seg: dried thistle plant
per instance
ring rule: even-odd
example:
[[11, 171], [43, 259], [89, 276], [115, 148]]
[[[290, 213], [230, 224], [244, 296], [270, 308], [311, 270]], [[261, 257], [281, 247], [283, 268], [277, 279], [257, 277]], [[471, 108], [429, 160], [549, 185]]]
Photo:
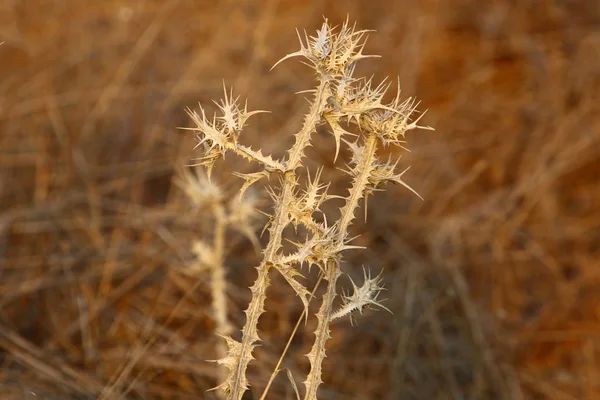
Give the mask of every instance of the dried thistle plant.
[[[256, 223], [256, 208], [260, 205], [259, 197], [255, 195], [246, 195], [240, 202], [236, 201], [235, 196], [229, 196], [214, 181], [210, 181], [202, 172], [183, 169], [175, 182], [187, 195], [194, 208], [211, 214], [214, 221], [212, 241], [198, 239], [194, 241], [192, 251], [197, 259], [184, 270], [187, 274], [197, 277], [207, 269], [210, 273], [210, 285], [212, 302], [211, 306], [215, 325], [215, 333], [219, 336], [225, 338], [232, 333], [233, 329], [228, 317], [227, 298], [227, 289], [225, 260], [226, 254], [225, 243], [227, 230], [235, 230], [241, 233], [251, 241], [255, 247], [259, 247], [255, 233]], [[221, 358], [227, 357], [227, 345], [221, 341], [216, 348], [217, 356]], [[223, 379], [228, 379], [224, 374]]]
[[[305, 381], [305, 400], [316, 399], [321, 379], [321, 368], [331, 321], [375, 305], [383, 308], [377, 298], [382, 289], [380, 276], [373, 279], [365, 271], [365, 282], [360, 288], [353, 283], [354, 294], [343, 296], [343, 303], [338, 310], [334, 310], [337, 280], [341, 275], [342, 252], [352, 248], [349, 230], [362, 200], [389, 182], [400, 184], [413, 191], [402, 179], [406, 169], [396, 173], [398, 161], [380, 161], [377, 152], [379, 148], [389, 145], [403, 147], [405, 132], [422, 127], [417, 124], [421, 116], [414, 118], [417, 104], [413, 99], [401, 100], [399, 91], [391, 102], [385, 103], [383, 98], [390, 85], [387, 81], [375, 86], [371, 79], [354, 77], [356, 62], [374, 56], [363, 54], [368, 31], [357, 30], [346, 21], [341, 27], [332, 27], [326, 19], [314, 37], [300, 37], [300, 50], [283, 57], [276, 65], [289, 58], [300, 57], [314, 70], [317, 81], [303, 125], [295, 135], [295, 141], [284, 159], [278, 160], [239, 143], [238, 139], [248, 119], [261, 111], [251, 111], [228, 91], [218, 105], [219, 111], [211, 120], [201, 106], [199, 111], [188, 110], [198, 142], [204, 153], [197, 161], [210, 172], [217, 161], [230, 151], [259, 165], [257, 172], [236, 175], [245, 180], [240, 192], [240, 196], [254, 183], [265, 177], [278, 177], [279, 186], [267, 189], [273, 203], [273, 213], [265, 227], [270, 235], [263, 252], [263, 260], [257, 268], [258, 275], [251, 288], [252, 298], [246, 311], [246, 319], [240, 342], [227, 336], [228, 355], [217, 362], [228, 368], [227, 378], [217, 387], [223, 389], [228, 399], [240, 400], [249, 385], [246, 375], [247, 366], [253, 358], [253, 350], [259, 341], [257, 325], [264, 308], [271, 270], [276, 270], [282, 275], [303, 303], [305, 315], [308, 315], [310, 291], [297, 279], [301, 277], [300, 266], [317, 265], [328, 284], [316, 316], [318, 320], [313, 346], [309, 354], [310, 370]], [[335, 140], [334, 161], [338, 156], [341, 145], [346, 145], [351, 154], [344, 171], [352, 180], [336, 223], [315, 219], [324, 202], [336, 196], [327, 193], [330, 184], [321, 181], [321, 168], [301, 184], [298, 173], [302, 167], [306, 148], [311, 145], [311, 137], [318, 126], [327, 124]], [[288, 255], [282, 253], [284, 228], [291, 226], [305, 226], [307, 233], [303, 242], [295, 244], [297, 249]], [[358, 136], [347, 129], [359, 131]]]

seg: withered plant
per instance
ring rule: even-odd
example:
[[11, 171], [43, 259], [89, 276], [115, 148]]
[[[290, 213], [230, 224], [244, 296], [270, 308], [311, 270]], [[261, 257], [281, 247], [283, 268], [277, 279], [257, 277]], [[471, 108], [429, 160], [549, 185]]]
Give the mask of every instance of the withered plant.
[[[234, 230], [240, 232], [258, 248], [259, 244], [255, 234], [256, 218], [257, 214], [255, 210], [260, 204], [260, 198], [255, 195], [247, 195], [239, 201], [233, 196], [213, 181], [209, 181], [202, 171], [182, 169], [175, 183], [184, 191], [194, 208], [211, 216], [213, 221], [212, 238], [198, 238], [194, 240], [192, 250], [196, 260], [186, 267], [184, 272], [194, 277], [198, 277], [205, 272], [209, 272], [210, 276], [211, 306], [215, 327], [214, 332], [221, 337], [226, 337], [232, 333], [233, 327], [229, 320], [226, 293], [227, 293], [226, 270], [226, 244], [227, 231]], [[224, 342], [220, 342], [216, 349], [217, 357], [227, 357], [227, 348]], [[228, 378], [223, 374], [223, 380]]]
[[[279, 160], [238, 142], [239, 137], [249, 118], [263, 111], [250, 111], [230, 90], [218, 104], [219, 113], [210, 119], [201, 106], [199, 111], [187, 110], [195, 125], [190, 129], [197, 133], [198, 145], [204, 152], [197, 163], [206, 167], [209, 174], [216, 162], [229, 151], [258, 164], [259, 170], [252, 173], [235, 173], [245, 181], [240, 190], [240, 196], [253, 184], [265, 177], [279, 184], [268, 189], [274, 208], [265, 227], [269, 235], [260, 265], [256, 268], [258, 275], [251, 288], [252, 298], [245, 312], [246, 318], [240, 342], [226, 335], [227, 355], [217, 362], [228, 368], [227, 378], [219, 385], [229, 399], [240, 400], [249, 385], [245, 372], [253, 356], [253, 350], [260, 340], [257, 325], [263, 312], [272, 269], [278, 271], [293, 289], [302, 302], [307, 317], [311, 294], [306, 286], [297, 279], [303, 276], [300, 269], [303, 265], [318, 267], [327, 285], [316, 316], [318, 320], [313, 346], [308, 355], [310, 370], [305, 381], [305, 400], [316, 399], [321, 379], [321, 370], [332, 320], [372, 306], [382, 307], [378, 298], [382, 286], [380, 277], [373, 278], [365, 271], [365, 283], [360, 287], [353, 284], [353, 294], [344, 295], [339, 309], [334, 308], [337, 280], [342, 275], [342, 251], [358, 247], [352, 245], [349, 229], [363, 200], [389, 182], [400, 184], [413, 191], [402, 179], [407, 169], [397, 172], [398, 160], [381, 161], [377, 150], [388, 145], [403, 147], [405, 132], [421, 127], [413, 116], [416, 112], [416, 102], [412, 99], [401, 100], [399, 88], [395, 98], [389, 103], [384, 102], [384, 96], [390, 84], [385, 81], [375, 86], [371, 79], [353, 77], [358, 60], [376, 56], [363, 54], [368, 31], [357, 30], [346, 21], [341, 27], [332, 27], [326, 19], [314, 37], [300, 37], [300, 50], [285, 56], [277, 64], [292, 57], [302, 57], [305, 63], [313, 69], [317, 80], [303, 125], [295, 135], [295, 141], [284, 159]], [[321, 181], [322, 167], [308, 176], [305, 182], [301, 182], [299, 175], [307, 147], [311, 146], [311, 137], [319, 125], [327, 125], [335, 140], [332, 158], [337, 159], [341, 145], [347, 146], [351, 156], [344, 171], [352, 179], [347, 195], [340, 197], [327, 193], [330, 184]], [[294, 227], [303, 226], [307, 232], [303, 242], [295, 244], [296, 250], [289, 254], [283, 252], [284, 229], [290, 225]], [[343, 199], [338, 218], [334, 223], [324, 218], [321, 207], [324, 202], [335, 197]]]

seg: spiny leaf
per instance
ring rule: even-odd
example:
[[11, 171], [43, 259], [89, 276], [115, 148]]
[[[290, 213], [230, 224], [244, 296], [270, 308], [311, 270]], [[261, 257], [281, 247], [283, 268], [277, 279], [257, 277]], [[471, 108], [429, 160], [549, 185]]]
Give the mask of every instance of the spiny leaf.
[[405, 187], [422, 200], [424, 199], [411, 187], [407, 183], [402, 180], [403, 175], [410, 169], [410, 166], [405, 169], [400, 173], [396, 174], [394, 170], [399, 162], [397, 161], [393, 164], [388, 161], [388, 163], [377, 167], [372, 171], [371, 175], [370, 180], [376, 185], [387, 182], [391, 182], [395, 184], [399, 184]]
[[245, 181], [240, 189], [239, 200], [241, 202], [244, 194], [248, 188], [259, 180], [265, 177], [268, 177], [268, 173], [265, 171], [261, 171], [259, 172], [249, 173], [245, 173], [233, 172], [234, 176], [244, 179]]
[[263, 165], [268, 172], [277, 172], [275, 171], [284, 172], [286, 167], [280, 161], [272, 159], [272, 156], [264, 156], [260, 150], [258, 151], [246, 146], [237, 144], [237, 147], [239, 154], [248, 160], [257, 162]]
[[411, 122], [412, 115], [417, 112], [418, 102], [411, 98], [401, 100], [400, 95], [400, 86], [398, 82], [397, 94], [393, 101], [384, 108], [378, 109], [374, 109], [370, 112], [363, 115], [361, 123], [367, 130], [377, 135], [384, 145], [391, 144], [396, 145], [400, 145], [404, 143], [403, 139], [407, 131], [414, 129], [434, 130], [431, 127], [418, 125], [419, 120], [423, 117], [424, 112], [416, 119]]
[[[226, 380], [216, 387], [209, 390], [211, 391], [221, 389], [227, 394], [231, 393], [234, 382], [234, 375], [235, 369], [239, 362], [241, 356], [242, 346], [243, 344], [233, 339], [229, 336], [218, 335], [225, 339], [228, 348], [226, 357], [216, 360], [211, 360], [211, 361], [227, 368], [229, 372]], [[245, 376], [242, 376], [241, 385], [244, 389], [248, 389], [248, 382]]]
[[237, 201], [233, 197], [229, 203], [229, 208], [230, 214], [228, 217], [228, 224], [234, 229], [240, 232], [250, 240], [257, 252], [260, 252], [260, 244], [255, 234], [257, 217], [258, 208], [261, 202], [261, 198], [254, 191], [250, 191], [248, 196]]
[[304, 276], [293, 267], [288, 265], [282, 264], [277, 264], [275, 267], [281, 274], [296, 293], [296, 294], [301, 300], [303, 304], [305, 313], [304, 314], [306, 319], [308, 314], [308, 310], [309, 298], [311, 295], [307, 288], [302, 284], [296, 280], [296, 277], [302, 277]]
[[295, 393], [296, 397], [297, 400], [300, 400], [300, 397], [298, 389], [292, 373], [289, 368], [285, 368], [288, 379], [290, 382]]
[[207, 177], [209, 183], [211, 182], [212, 170], [217, 161], [222, 158], [222, 154], [215, 151], [211, 151], [210, 153], [207, 151], [204, 156], [193, 159], [193, 161], [197, 161], [193, 164], [187, 165], [189, 167], [197, 167], [201, 166], [206, 169]]
[[394, 109], [382, 103], [383, 98], [390, 85], [385, 79], [376, 87], [372, 88], [372, 77], [368, 80], [353, 80], [351, 85], [345, 85], [345, 91], [342, 95], [341, 99], [340, 106], [336, 113], [347, 118], [348, 122], [354, 122], [360, 127], [360, 116], [376, 110], [383, 110], [394, 111]]
[[326, 115], [325, 118], [329, 125], [332, 131], [335, 141], [336, 146], [334, 158], [333, 162], [335, 163], [339, 154], [340, 144], [340, 140], [341, 142], [343, 136], [348, 135], [357, 136], [349, 132], [342, 128], [339, 123], [340, 119], [338, 116], [330, 115]]
[[353, 292], [352, 295], [343, 294], [343, 304], [337, 311], [332, 314], [331, 319], [332, 320], [338, 319], [357, 311], [362, 315], [363, 309], [375, 306], [379, 307], [391, 313], [389, 309], [381, 304], [381, 302], [378, 298], [381, 291], [386, 290], [381, 283], [381, 273], [374, 278], [371, 278], [370, 271], [368, 271], [363, 267], [364, 282], [362, 286], [358, 287], [350, 277], [353, 288]]
[[287, 241], [295, 245], [298, 249], [297, 251], [288, 255], [282, 256], [279, 258], [278, 262], [282, 264], [289, 265], [295, 263], [301, 265], [305, 262], [307, 262], [314, 258], [315, 254], [313, 249], [320, 243], [324, 241], [316, 235], [314, 235], [309, 239], [307, 239], [305, 243], [297, 243], [290, 240]]
[[364, 55], [363, 51], [366, 40], [366, 30], [362, 30], [356, 31], [355, 26], [350, 26], [348, 19], [336, 33], [336, 27], [331, 27], [326, 18], [321, 27], [317, 32], [316, 36], [309, 37], [305, 31], [303, 39], [297, 30], [297, 34], [300, 44], [300, 49], [281, 58], [272, 68], [272, 69], [282, 62], [290, 58], [301, 56], [308, 60], [304, 63], [314, 68], [321, 73], [333, 76], [344, 76], [347, 66], [365, 58], [374, 57], [378, 57], [371, 55]]
[[188, 168], [180, 168], [174, 181], [174, 182], [188, 197], [195, 206], [200, 207], [210, 207], [211, 205], [221, 201], [224, 196], [220, 187], [208, 179], [208, 176], [196, 169], [193, 171]]
[[261, 113], [266, 113], [270, 111], [262, 110], [248, 111], [247, 106], [247, 100], [244, 104], [243, 109], [239, 103], [239, 96], [235, 98], [233, 96], [233, 90], [231, 87], [228, 95], [224, 81], [223, 83], [224, 97], [220, 102], [214, 102], [221, 111], [221, 115], [216, 117], [220, 124], [218, 125], [221, 130], [231, 135], [232, 135], [235, 140], [245, 125], [247, 120], [252, 116]]

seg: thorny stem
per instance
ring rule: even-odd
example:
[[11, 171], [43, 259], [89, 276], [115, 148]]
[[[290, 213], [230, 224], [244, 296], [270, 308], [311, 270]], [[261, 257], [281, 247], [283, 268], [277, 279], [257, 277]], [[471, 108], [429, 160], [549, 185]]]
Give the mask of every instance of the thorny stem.
[[330, 338], [329, 321], [331, 317], [333, 301], [335, 297], [335, 284], [340, 273], [336, 262], [332, 260], [327, 262], [326, 269], [327, 288], [317, 315], [318, 322], [315, 334], [316, 338], [309, 356], [311, 363], [311, 368], [305, 383], [306, 388], [305, 399], [316, 399], [318, 387], [322, 382], [321, 377], [322, 361], [325, 357], [325, 342]]
[[[280, 371], [280, 367], [284, 358], [299, 327], [307, 312], [307, 309], [304, 309], [302, 313], [299, 317], [293, 330], [289, 337], [285, 347], [281, 354], [279, 359], [259, 400], [264, 400], [269, 390], [272, 383], [277, 375]], [[321, 282], [324, 276], [321, 274], [318, 279], [311, 294], [311, 298], [313, 297]]]
[[[215, 333], [221, 336], [230, 335], [232, 328], [228, 320], [227, 311], [226, 286], [224, 262], [224, 253], [225, 231], [227, 227], [227, 220], [224, 207], [221, 203], [216, 203], [213, 208], [213, 212], [216, 220], [216, 224], [214, 232], [213, 247], [215, 254], [215, 264], [211, 266], [212, 281], [210, 286], [211, 290], [212, 306], [216, 328]], [[227, 356], [227, 347], [225, 343], [221, 341], [217, 345], [217, 352], [219, 359]], [[222, 377], [226, 379], [226, 374]]]
[[301, 131], [296, 136], [296, 140], [293, 146], [288, 153], [289, 157], [287, 164], [288, 171], [294, 171], [301, 165], [301, 161], [305, 148], [309, 145], [312, 132], [314, 131], [317, 125], [321, 120], [321, 115], [326, 104], [328, 92], [329, 92], [329, 80], [325, 77], [319, 77], [319, 84], [316, 90], [315, 99], [312, 105], [309, 113], [306, 117]]
[[[379, 163], [376, 156], [377, 142], [380, 138], [384, 144], [401, 145], [405, 131], [416, 128], [418, 119], [409, 124], [409, 118], [414, 109], [414, 104], [410, 99], [400, 104], [399, 97], [387, 106], [381, 103], [387, 87], [385, 83], [373, 88], [370, 81], [352, 78], [356, 61], [370, 57], [362, 53], [366, 38], [366, 31], [357, 31], [346, 22], [337, 32], [325, 21], [315, 36], [300, 38], [301, 49], [284, 57], [278, 63], [292, 57], [304, 57], [317, 73], [319, 78], [312, 103], [301, 128], [295, 135], [294, 145], [288, 150], [287, 160], [277, 160], [237, 143], [238, 136], [247, 118], [261, 111], [250, 112], [228, 93], [219, 105], [222, 115], [207, 119], [203, 109], [201, 114], [190, 111], [190, 115], [197, 125], [196, 131], [204, 135], [199, 137], [199, 145], [204, 145], [207, 154], [199, 161], [210, 171], [216, 161], [230, 151], [263, 165], [263, 171], [247, 174], [235, 174], [246, 180], [241, 192], [259, 179], [275, 172], [280, 172], [279, 190], [268, 189], [274, 203], [273, 212], [268, 221], [269, 241], [263, 251], [263, 259], [257, 267], [257, 277], [251, 288], [252, 298], [245, 312], [246, 318], [240, 342], [226, 335], [227, 355], [216, 362], [230, 369], [227, 378], [219, 387], [224, 390], [229, 400], [241, 400], [248, 387], [246, 372], [259, 338], [257, 326], [264, 309], [270, 269], [275, 268], [282, 274], [303, 302], [306, 314], [309, 293], [305, 287], [293, 278], [301, 274], [295, 267], [305, 263], [318, 264], [328, 284], [317, 316], [318, 322], [313, 346], [308, 356], [311, 367], [306, 380], [305, 400], [315, 400], [321, 380], [322, 363], [325, 356], [325, 345], [330, 336], [329, 325], [334, 313], [332, 307], [336, 294], [336, 282], [341, 273], [341, 252], [355, 246], [347, 246], [348, 231], [361, 200], [372, 192], [379, 184], [391, 181], [405, 185], [401, 179], [403, 173], [395, 174], [395, 163]], [[329, 228], [325, 221], [322, 232], [313, 216], [322, 202], [334, 197], [326, 195], [326, 185], [319, 184], [319, 177], [307, 184], [304, 193], [298, 190], [299, 180], [296, 171], [302, 164], [305, 149], [311, 145], [311, 136], [321, 122], [329, 123], [336, 141], [336, 157], [342, 136], [349, 133], [339, 126], [339, 122], [354, 123], [367, 132], [360, 145], [348, 143], [353, 153], [349, 174], [352, 178], [352, 184], [337, 223]], [[286, 256], [281, 255], [283, 232], [290, 223], [306, 225], [308, 232], [305, 244], [297, 243], [298, 251]], [[369, 280], [367, 289], [371, 291], [377, 280]], [[374, 303], [376, 295], [368, 292], [370, 302]]]
[[216, 254], [216, 265], [213, 266], [212, 271], [213, 285], [211, 285], [212, 290], [213, 308], [215, 312], [215, 319], [217, 327], [217, 333], [221, 335], [229, 334], [231, 329], [227, 316], [225, 281], [225, 272], [223, 267], [224, 255], [224, 250], [225, 232], [227, 225], [227, 221], [224, 208], [221, 204], [215, 205], [215, 212], [216, 224], [214, 232], [214, 250]]
[[374, 134], [370, 134], [367, 140], [364, 158], [364, 163], [365, 167], [356, 178], [353, 182], [353, 186], [350, 190], [350, 194], [346, 201], [346, 202], [341, 211], [341, 218], [339, 222], [339, 227], [336, 240], [339, 242], [343, 241], [347, 234], [347, 231], [354, 217], [359, 202], [364, 196], [364, 192], [368, 184], [368, 180], [371, 174], [376, 154], [377, 146], [377, 136]]
[[252, 294], [252, 299], [246, 312], [247, 318], [242, 331], [242, 338], [240, 356], [236, 361], [232, 378], [232, 389], [229, 399], [240, 400], [247, 389], [245, 374], [249, 363], [252, 358], [252, 350], [259, 339], [257, 331], [258, 320], [264, 311], [264, 304], [266, 297], [266, 290], [270, 283], [268, 275], [271, 266], [281, 245], [283, 231], [289, 222], [287, 206], [293, 199], [293, 190], [297, 183], [295, 171], [300, 165], [304, 150], [310, 143], [311, 134], [321, 120], [321, 115], [326, 104], [327, 95], [329, 91], [329, 83], [323, 76], [319, 82], [314, 101], [301, 129], [295, 136], [296, 141], [290, 150], [278, 205], [276, 203], [272, 224], [269, 229], [270, 239], [265, 251], [263, 260], [257, 268], [259, 275], [251, 288]]
[[[308, 355], [311, 365], [310, 371], [305, 382], [306, 389], [305, 400], [316, 400], [318, 388], [322, 382], [321, 378], [322, 362], [326, 355], [325, 350], [325, 343], [330, 337], [329, 324], [333, 310], [333, 302], [336, 296], [335, 288], [337, 280], [341, 273], [339, 265], [340, 260], [332, 259], [328, 261], [326, 270], [327, 288], [317, 315], [318, 321], [313, 347]], [[341, 244], [345, 239], [348, 230], [360, 201], [364, 196], [375, 161], [377, 146], [377, 138], [375, 134], [369, 134], [364, 154], [364, 167], [353, 181], [352, 187], [344, 205], [341, 210], [341, 216], [336, 241]]]

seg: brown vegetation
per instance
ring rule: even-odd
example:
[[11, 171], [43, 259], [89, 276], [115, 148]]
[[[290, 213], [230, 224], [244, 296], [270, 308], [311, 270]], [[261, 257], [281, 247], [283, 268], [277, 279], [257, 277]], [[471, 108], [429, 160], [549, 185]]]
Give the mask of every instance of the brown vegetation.
[[[352, 327], [347, 320], [333, 321], [319, 396], [324, 399], [594, 399], [600, 395], [599, 313], [600, 209], [600, 10], [592, 1], [395, 1], [300, 2], [283, 0], [214, 2], [185, 0], [96, 2], [16, 0], [0, 4], [0, 137], [0, 393], [16, 398], [216, 398], [218, 392], [205, 392], [219, 383], [222, 371], [204, 360], [217, 359], [220, 346], [212, 303], [210, 269], [198, 267], [198, 241], [212, 243], [218, 217], [190, 201], [177, 183], [178, 169], [193, 157], [194, 136], [174, 128], [191, 125], [184, 109], [222, 97], [223, 79], [255, 109], [272, 111], [253, 118], [243, 140], [280, 159], [308, 109], [303, 95], [291, 94], [312, 87], [310, 72], [296, 62], [268, 71], [277, 60], [298, 47], [294, 27], [314, 32], [325, 14], [333, 23], [342, 23], [348, 13], [360, 29], [374, 29], [367, 51], [384, 57], [361, 63], [360, 75], [399, 76], [404, 97], [417, 96], [429, 111], [422, 122], [437, 131], [407, 133], [410, 154], [403, 153], [402, 164], [412, 166], [404, 178], [426, 201], [422, 201], [398, 186], [370, 198], [367, 219], [358, 218], [353, 229], [365, 250], [346, 253], [344, 270], [359, 284], [365, 264], [382, 273], [388, 312], [365, 312]], [[273, 275], [266, 312], [259, 322], [262, 342], [247, 372], [252, 386], [246, 398], [259, 397], [304, 307], [282, 277]], [[225, 232], [229, 324], [241, 328], [260, 257], [251, 240], [231, 229]], [[315, 321], [309, 321], [294, 338], [283, 364], [299, 383], [310, 369], [306, 355], [314, 339]], [[332, 181], [331, 194], [345, 193], [331, 154], [334, 138], [316, 134], [308, 167], [324, 166], [323, 179]], [[242, 180], [230, 178], [232, 171], [253, 172], [249, 164], [228, 156], [212, 174], [226, 197], [236, 193]], [[282, 373], [274, 380], [269, 398], [295, 398], [289, 379]], [[310, 290], [318, 279], [315, 268], [305, 282]]]

